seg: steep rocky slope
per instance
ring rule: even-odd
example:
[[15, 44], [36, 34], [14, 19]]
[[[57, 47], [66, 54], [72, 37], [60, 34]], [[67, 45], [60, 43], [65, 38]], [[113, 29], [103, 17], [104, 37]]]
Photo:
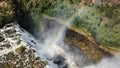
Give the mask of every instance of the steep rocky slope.
[[[51, 40], [52, 42], [47, 44], [38, 43], [38, 42], [33, 36], [28, 33], [18, 25], [16, 23], [16, 25], [12, 23], [7, 25], [3, 28], [0, 31], [0, 49], [0, 61], [1, 59], [0, 66], [2, 68], [6, 68], [23, 67], [23, 68], [27, 67], [42, 68], [47, 64], [46, 68], [47, 67], [48, 67], [52, 68], [54, 67], [56, 68], [56, 64], [59, 65], [61, 66], [59, 67], [66, 67], [70, 68], [68, 66], [70, 62], [78, 61], [75, 63], [81, 66], [79, 67], [84, 67], [82, 66], [87, 65], [92, 63], [96, 63], [102, 59], [104, 57], [108, 57], [113, 56], [110, 53], [106, 52], [98, 47], [98, 46], [95, 42], [91, 41], [85, 37], [85, 36], [75, 32], [75, 31], [68, 29], [65, 37], [64, 41], [67, 45], [68, 44], [73, 46], [63, 45], [62, 46], [64, 47], [58, 46], [57, 46], [54, 44], [53, 43], [52, 45], [53, 40]], [[61, 56], [61, 53], [59, 56], [59, 54], [62, 50], [63, 54], [62, 52], [63, 55], [65, 51], [65, 57]], [[54, 54], [56, 55], [52, 57], [49, 55], [52, 55]], [[60, 51], [56, 53], [55, 51], [59, 51], [58, 50]], [[47, 27], [51, 26], [49, 24], [49, 26], [45, 26]], [[51, 51], [51, 52], [49, 51], [50, 49]], [[58, 25], [57, 23], [55, 24]], [[55, 26], [55, 25], [51, 25], [54, 26]], [[80, 58], [79, 60], [77, 59]], [[69, 60], [69, 63], [67, 63], [68, 62]], [[51, 28], [53, 27], [49, 27]], [[49, 46], [47, 45], [49, 44]], [[73, 56], [73, 60], [72, 58]], [[72, 63], [71, 65], [73, 65]], [[76, 66], [75, 68], [77, 68]], [[74, 58], [75, 57], [77, 58]]]
[[13, 24], [9, 24], [7, 25], [2, 29], [0, 29], [0, 68], [26, 68], [24, 67], [31, 68], [43, 68], [44, 66], [43, 62], [41, 61], [39, 57], [38, 58], [36, 54], [35, 56], [35, 51], [32, 46], [33, 46], [37, 43], [31, 40], [35, 39], [31, 36], [31, 35], [24, 31], [26, 30], [23, 29], [19, 27], [21, 26], [17, 25], [16, 25], [12, 23]]
[[99, 45], [95, 43], [95, 42], [90, 40], [85, 36], [78, 33], [72, 30], [67, 30], [67, 31], [64, 41], [70, 45], [78, 47], [80, 49], [85, 53], [83, 54], [86, 54], [90, 62], [91, 61], [95, 63], [99, 61], [104, 57], [105, 59], [105, 57], [109, 57], [112, 56], [109, 52], [102, 50], [104, 49], [99, 48]]
[[[64, 41], [65, 43], [70, 45], [71, 47], [75, 47], [81, 51], [86, 57], [87, 55], [87, 63], [91, 62], [96, 63], [102, 59], [104, 57], [109, 57], [117, 54], [120, 55], [120, 50], [119, 52], [120, 46], [120, 21], [120, 10], [119, 5], [120, 7], [120, 1], [118, 0], [64, 0], [60, 1], [52, 0], [49, 1], [45, 0], [44, 1], [40, 0], [30, 0], [26, 1], [22, 0], [18, 1], [19, 0], [3, 0], [1, 1], [0, 2], [0, 27], [7, 23], [18, 20], [17, 21], [21, 26], [29, 31], [34, 34], [33, 32], [37, 33], [37, 29], [39, 32], [39, 27], [41, 27], [45, 32], [49, 31], [48, 28], [61, 27], [61, 24], [55, 24], [58, 23], [58, 22], [64, 24], [68, 22], [72, 23], [72, 26], [68, 26], [68, 29], [65, 36]], [[23, 30], [25, 29], [20, 28], [20, 32], [13, 28], [14, 27], [19, 27], [17, 26], [11, 25], [7, 25], [7, 26], [2, 29], [1, 28], [0, 41], [0, 53], [1, 57], [0, 60], [2, 60], [1, 63], [2, 66], [2, 63], [4, 68], [7, 64], [8, 66], [11, 65], [7, 62], [13, 61], [12, 66], [15, 67], [16, 65], [20, 66], [24, 66], [22, 63], [17, 63], [17, 59], [18, 57], [18, 61], [24, 62], [25, 59], [25, 65], [37, 64], [38, 62], [38, 67], [40, 67], [44, 66], [40, 60], [38, 60], [38, 57], [34, 56], [35, 51], [39, 49], [38, 47], [33, 45], [38, 45], [38, 43], [33, 38], [31, 39], [32, 35], [31, 37], [28, 32], [26, 36], [26, 31]], [[25, 57], [27, 54], [27, 58], [31, 63], [26, 62], [26, 58]], [[44, 16], [50, 16], [49, 18], [45, 19], [44, 20]], [[32, 56], [33, 62], [31, 62], [31, 60], [29, 56]], [[15, 58], [9, 58], [12, 54]], [[36, 48], [34, 52], [34, 49], [31, 49], [31, 46], [35, 48]], [[47, 28], [43, 28], [45, 23]], [[46, 58], [51, 60], [51, 56]], [[38, 51], [39, 57], [41, 56], [41, 55]], [[52, 31], [54, 32], [52, 33], [57, 32], [57, 28], [56, 31]], [[22, 37], [24, 39], [19, 39]], [[51, 62], [50, 65], [52, 65]], [[67, 64], [64, 65], [67, 66]], [[57, 51], [59, 50], [54, 50]], [[38, 61], [37, 63], [35, 62]]]

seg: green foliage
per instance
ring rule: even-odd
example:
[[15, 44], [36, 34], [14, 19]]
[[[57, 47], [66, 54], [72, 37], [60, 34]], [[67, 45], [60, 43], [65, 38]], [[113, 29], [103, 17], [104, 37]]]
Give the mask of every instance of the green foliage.
[[11, 6], [3, 1], [2, 0], [1, 5], [2, 3], [4, 4], [0, 6], [0, 10], [1, 8], [0, 13], [0, 27], [2, 27], [6, 24], [14, 21], [14, 12]]
[[106, 17], [109, 17], [107, 18], [111, 19], [113, 25], [114, 24], [115, 25], [119, 23], [120, 19], [120, 7], [117, 5], [108, 6], [106, 5], [100, 5], [102, 6], [98, 6], [98, 10], [102, 13], [104, 13]]
[[[75, 26], [85, 31], [86, 29], [87, 31], [87, 32], [91, 33], [91, 34], [95, 40], [96, 41], [101, 44], [106, 45], [107, 45], [118, 48], [119, 46], [120, 48], [120, 41], [119, 43], [120, 39], [120, 15], [119, 17], [120, 11], [119, 13], [120, 9], [116, 8], [117, 9], [102, 8], [102, 9], [97, 6], [92, 6], [88, 8], [84, 8], [83, 13], [79, 13], [81, 14], [75, 18], [74, 23]], [[111, 15], [111, 17], [110, 17], [107, 15]], [[116, 12], [116, 13], [113, 12], [117, 11]], [[105, 10], [110, 10], [108, 11]]]
[[[42, 11], [41, 6], [37, 0], [32, 1], [34, 0], [6, 0], [6, 2], [10, 4], [12, 7], [15, 13], [15, 17], [18, 22], [23, 28], [31, 30], [33, 29], [30, 29], [32, 26], [34, 31], [34, 27], [35, 28], [39, 25], [35, 23], [39, 23], [38, 17], [37, 19], [35, 19], [36, 17], [34, 19], [34, 16], [39, 16], [40, 18], [40, 13], [42, 12], [41, 9]], [[38, 0], [40, 1], [42, 0]]]
[[77, 5], [83, 0], [70, 0], [70, 3], [73, 4]]
[[78, 5], [79, 2], [80, 4], [79, 0], [75, 0], [73, 1], [77, 3], [75, 4], [72, 3], [72, 5], [69, 0], [58, 0], [56, 1], [55, 1], [53, 5], [51, 5], [48, 7], [47, 8], [44, 12], [44, 14], [54, 17], [60, 18], [63, 19], [67, 19], [71, 17], [76, 11], [76, 8]]
[[19, 24], [23, 26], [25, 24], [23, 23], [28, 24], [23, 27], [30, 29], [28, 27], [28, 26], [31, 27], [33, 27], [33, 24], [35, 28], [39, 26], [37, 25], [40, 24], [40, 19], [42, 15], [43, 14], [48, 15], [54, 17], [63, 18], [61, 19], [66, 19], [70, 17], [75, 13], [76, 9], [76, 8], [80, 2], [82, 0], [6, 0], [7, 4], [8, 2], [11, 7], [12, 5], [12, 7], [15, 12], [15, 17]]

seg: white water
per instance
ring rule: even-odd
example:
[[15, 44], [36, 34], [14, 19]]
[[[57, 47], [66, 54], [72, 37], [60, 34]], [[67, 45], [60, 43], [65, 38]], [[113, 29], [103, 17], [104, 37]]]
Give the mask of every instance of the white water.
[[[74, 47], [71, 47], [63, 42], [64, 35], [66, 31], [66, 26], [70, 25], [69, 21], [67, 24], [68, 25], [63, 25], [58, 27], [54, 26], [55, 27], [50, 28], [45, 27], [45, 29], [47, 28], [47, 32], [45, 31], [42, 32], [43, 35], [40, 35], [44, 37], [41, 37], [45, 39], [44, 40], [40, 40], [41, 42], [39, 44], [39, 50], [37, 50], [41, 58], [41, 59], [49, 61], [48, 62], [48, 66], [46, 67], [51, 68], [78, 68], [83, 67], [84, 64], [86, 59], [85, 55], [82, 54], [81, 51]], [[60, 64], [56, 64], [54, 63], [55, 59], [56, 58], [60, 56], [61, 56], [63, 57], [58, 59], [58, 60], [62, 60], [63, 58], [66, 59], [62, 61], [62, 65], [60, 62]]]
[[[86, 56], [78, 49], [69, 45], [65, 44], [63, 41], [64, 36], [66, 32], [66, 27], [69, 27], [71, 24], [71, 22], [78, 13], [76, 14], [71, 17], [66, 21], [62, 21], [63, 24], [64, 22], [64, 25], [54, 24], [56, 23], [50, 24], [45, 24], [41, 26], [43, 26], [41, 32], [38, 34], [40, 34], [40, 38], [41, 38], [43, 39], [39, 40], [40, 42], [38, 46], [37, 45], [37, 50], [35, 50], [39, 53], [38, 54], [42, 60], [46, 60], [48, 61], [48, 65], [47, 68], [82, 68], [85, 62], [86, 58]], [[61, 61], [61, 60], [62, 60], [62, 64], [61, 63], [59, 64], [54, 63], [54, 62], [56, 58]], [[45, 25], [51, 26], [53, 27], [49, 28]], [[63, 57], [58, 59], [59, 56], [61, 56]], [[47, 23], [50, 23], [48, 20]], [[63, 60], [61, 59], [65, 59], [66, 60]], [[45, 22], [46, 21], [42, 22], [45, 23]], [[60, 20], [59, 22], [61, 22]], [[54, 25], [56, 26], [53, 26]]]
[[[48, 62], [48, 66], [47, 64], [46, 68], [120, 68], [120, 60], [119, 58], [118, 60], [119, 56], [118, 57], [110, 58], [106, 58], [104, 59], [99, 63], [95, 65], [95, 64], [87, 66], [84, 66], [84, 64], [86, 60], [86, 56], [79, 50], [77, 48], [71, 47], [63, 42], [62, 39], [64, 36], [64, 34], [66, 30], [66, 28], [63, 28], [65, 29], [62, 28], [66, 26], [56, 27], [52, 28], [54, 29], [49, 29], [48, 32], [45, 32], [44, 35], [49, 35], [43, 38], [46, 38], [43, 40], [39, 40], [42, 42], [37, 43], [37, 40], [32, 37], [32, 35], [31, 35], [24, 30], [25, 29], [21, 30], [21, 29], [23, 29], [18, 26], [14, 26], [16, 27], [15, 29], [17, 30], [16, 34], [20, 34], [22, 36], [21, 39], [22, 40], [23, 40], [21, 44], [23, 45], [27, 45], [31, 44], [36, 51], [35, 55], [36, 53], [37, 55], [35, 56], [39, 56], [41, 59], [42, 60], [47, 60]], [[54, 61], [56, 58], [62, 60], [62, 64], [55, 64]], [[15, 43], [16, 43], [15, 40], [7, 40]], [[35, 40], [33, 41], [36, 42], [36, 46], [35, 44], [31, 42], [31, 40]], [[8, 53], [5, 51], [11, 52], [8, 50], [4, 51], [6, 52], [2, 52], [5, 54]], [[60, 56], [62, 56], [61, 58], [57, 58]], [[64, 66], [69, 65], [66, 67]], [[14, 28], [9, 28], [12, 29]], [[7, 37], [6, 39], [8, 39]], [[10, 50], [12, 50], [11, 48]], [[64, 59], [66, 60], [63, 60]]]
[[[45, 39], [41, 40], [40, 41], [39, 46], [37, 46], [38, 48], [37, 50], [39, 55], [42, 60], [46, 60], [48, 61], [48, 65], [45, 67], [50, 68], [120, 68], [120, 62], [119, 60], [111, 59], [113, 60], [109, 59], [104, 59], [99, 63], [96, 65], [92, 65], [84, 67], [84, 65], [86, 61], [87, 58], [86, 57], [83, 53], [82, 55], [82, 52], [76, 48], [72, 47], [70, 47], [70, 45], [65, 44], [63, 41], [64, 36], [66, 31], [66, 27], [70, 26], [71, 24], [71, 22], [75, 17], [76, 16], [83, 12], [82, 10], [80, 11], [79, 12], [79, 13], [72, 17], [67, 21], [64, 21], [65, 25], [61, 26], [54, 26], [51, 28], [43, 27], [48, 30], [46, 31], [44, 31], [44, 28], [41, 34], [40, 32], [41, 35], [39, 36]], [[60, 57], [58, 56], [62, 56], [63, 57], [59, 59], [62, 60], [64, 58], [65, 60], [61, 63], [63, 64], [58, 64], [54, 63], [55, 58]], [[67, 66], [67, 67], [64, 66], [68, 65]]]
[[120, 59], [114, 58], [104, 58], [101, 62], [95, 65], [96, 64], [85, 67], [83, 68], [120, 68]]

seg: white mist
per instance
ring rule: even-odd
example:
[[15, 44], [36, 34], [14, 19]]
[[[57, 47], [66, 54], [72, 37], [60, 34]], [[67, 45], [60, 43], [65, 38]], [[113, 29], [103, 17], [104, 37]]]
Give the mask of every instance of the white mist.
[[95, 65], [91, 65], [83, 68], [120, 68], [120, 59], [116, 58], [104, 58], [101, 62]]

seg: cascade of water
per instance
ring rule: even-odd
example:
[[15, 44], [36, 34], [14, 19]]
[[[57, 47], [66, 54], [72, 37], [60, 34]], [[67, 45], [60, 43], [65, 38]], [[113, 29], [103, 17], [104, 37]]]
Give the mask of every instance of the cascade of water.
[[[68, 27], [71, 26], [72, 23], [75, 18], [76, 17], [80, 15], [82, 13], [84, 13], [84, 7], [79, 9], [78, 9], [77, 13], [76, 13], [67, 20], [65, 21], [60, 19], [54, 18], [54, 21], [55, 19], [58, 23], [59, 22], [63, 24], [59, 26], [61, 27], [54, 27], [54, 25], [52, 29], [50, 28], [45, 28], [49, 30], [48, 31], [42, 34], [44, 35], [48, 35], [44, 37], [43, 43], [40, 42], [38, 46], [37, 45], [38, 51], [38, 53], [41, 59], [43, 60], [47, 60], [48, 62], [48, 67], [46, 68], [83, 68], [84, 63], [86, 59], [86, 56], [81, 53], [81, 51], [76, 48], [70, 46], [64, 43], [63, 40], [65, 33]], [[99, 68], [96, 66], [101, 66], [101, 64], [97, 64], [99, 65], [95, 65], [86, 67], [84, 68]], [[88, 10], [90, 9], [85, 9]], [[107, 62], [106, 60], [105, 63]], [[103, 63], [105, 62], [100, 62]], [[104, 68], [106, 67], [101, 67]]]
[[[65, 24], [60, 26], [61, 27], [54, 27], [47, 32], [48, 34], [46, 34], [50, 37], [47, 37], [44, 41], [44, 43], [40, 43], [38, 49], [39, 47], [39, 51], [40, 57], [42, 57], [44, 59], [48, 60], [48, 64], [49, 68], [80, 68], [80, 65], [82, 68], [82, 63], [84, 63], [85, 58], [86, 60], [85, 56], [82, 55], [79, 50], [73, 47], [68, 46], [70, 45], [64, 44], [63, 40], [67, 27], [69, 27], [71, 25], [71, 21], [75, 18], [74, 17], [78, 15], [78, 13], [74, 15], [67, 20], [66, 21], [62, 21], [62, 24], [63, 23]], [[52, 32], [52, 34], [49, 34], [50, 33]], [[61, 22], [61, 21], [58, 21], [60, 22]]]

